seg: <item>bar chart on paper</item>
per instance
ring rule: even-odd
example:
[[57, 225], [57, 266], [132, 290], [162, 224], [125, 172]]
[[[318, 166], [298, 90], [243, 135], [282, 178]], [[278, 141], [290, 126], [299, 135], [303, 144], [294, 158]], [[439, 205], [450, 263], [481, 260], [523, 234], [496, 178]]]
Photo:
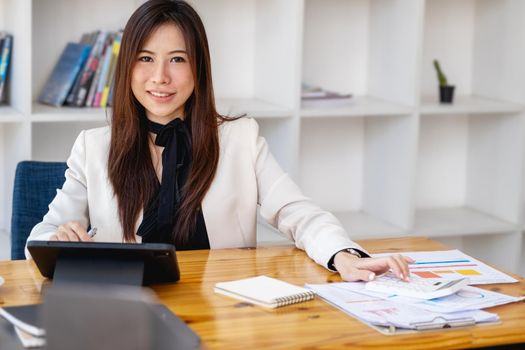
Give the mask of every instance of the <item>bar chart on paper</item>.
[[[410, 257], [416, 261], [409, 265], [410, 273], [418, 276], [422, 278], [437, 279], [456, 279], [460, 277], [468, 277], [471, 284], [481, 284], [512, 283], [517, 282], [517, 280], [485, 264], [474, 258], [469, 256], [458, 250], [450, 250], [446, 251], [410, 252], [401, 253], [402, 255]], [[374, 256], [381, 256], [389, 254], [374, 254]]]

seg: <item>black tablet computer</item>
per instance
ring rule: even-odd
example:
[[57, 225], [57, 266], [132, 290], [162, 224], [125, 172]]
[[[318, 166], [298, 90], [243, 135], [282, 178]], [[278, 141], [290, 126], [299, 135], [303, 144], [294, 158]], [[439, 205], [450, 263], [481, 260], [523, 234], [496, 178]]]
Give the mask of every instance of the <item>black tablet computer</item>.
[[174, 246], [170, 244], [156, 243], [119, 243], [85, 242], [41, 241], [28, 241], [27, 247], [41, 274], [45, 277], [66, 282], [99, 282], [119, 284], [144, 285], [175, 282], [179, 280], [180, 274]]

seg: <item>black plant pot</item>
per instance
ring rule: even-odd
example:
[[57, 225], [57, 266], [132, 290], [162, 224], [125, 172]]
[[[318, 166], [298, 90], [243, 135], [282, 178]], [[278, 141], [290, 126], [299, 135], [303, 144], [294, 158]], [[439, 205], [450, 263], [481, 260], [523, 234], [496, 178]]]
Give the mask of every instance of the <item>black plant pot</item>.
[[453, 103], [454, 92], [455, 86], [447, 85], [443, 86], [440, 86], [440, 103], [444, 103], [449, 104]]

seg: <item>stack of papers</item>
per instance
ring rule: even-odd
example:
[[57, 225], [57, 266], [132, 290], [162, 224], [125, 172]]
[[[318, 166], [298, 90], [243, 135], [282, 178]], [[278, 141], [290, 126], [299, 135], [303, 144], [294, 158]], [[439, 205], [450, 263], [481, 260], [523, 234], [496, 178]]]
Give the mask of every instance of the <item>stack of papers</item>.
[[[471, 285], [484, 284], [511, 283], [517, 282], [517, 280], [511, 277], [458, 250], [449, 250], [445, 251], [415, 252], [403, 252], [402, 255], [410, 257], [417, 262], [409, 265], [410, 273], [422, 278], [453, 279], [468, 277]], [[372, 254], [373, 257], [387, 256], [392, 254]]]
[[317, 108], [336, 107], [348, 105], [354, 100], [352, 94], [335, 92], [333, 91], [328, 91], [318, 86], [314, 86], [302, 83], [301, 100], [301, 106], [304, 108]]
[[43, 347], [45, 344], [45, 331], [42, 327], [42, 323], [40, 318], [41, 308], [41, 304], [29, 305], [0, 308], [0, 317], [2, 317], [12, 324], [18, 337], [25, 348]]
[[[307, 284], [306, 287], [312, 290], [326, 301], [362, 321], [386, 334], [394, 334], [400, 330], [423, 330], [455, 327], [494, 322], [500, 320], [497, 314], [486, 312], [481, 309], [523, 300], [525, 297], [515, 297], [470, 286], [466, 286], [455, 293], [447, 296], [428, 300], [424, 300], [385, 293], [367, 290], [364, 282], [343, 282], [324, 284]], [[487, 283], [517, 282], [513, 278], [494, 269], [470, 257], [459, 251], [436, 252], [402, 253], [411, 257], [417, 262], [410, 265], [411, 272], [421, 277], [430, 279], [451, 278], [457, 278], [461, 275], [469, 274], [476, 285], [480, 281]]]

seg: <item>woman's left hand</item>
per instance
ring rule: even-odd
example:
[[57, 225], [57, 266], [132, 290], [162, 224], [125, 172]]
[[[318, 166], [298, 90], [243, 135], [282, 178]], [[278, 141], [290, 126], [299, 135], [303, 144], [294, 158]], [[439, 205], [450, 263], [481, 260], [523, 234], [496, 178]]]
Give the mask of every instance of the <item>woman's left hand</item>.
[[334, 259], [334, 265], [344, 281], [371, 281], [378, 275], [382, 274], [390, 270], [392, 270], [395, 275], [402, 280], [409, 281], [409, 271], [408, 264], [414, 262], [414, 259], [397, 254], [383, 257], [373, 258], [361, 258], [343, 251], [338, 253], [337, 253]]

